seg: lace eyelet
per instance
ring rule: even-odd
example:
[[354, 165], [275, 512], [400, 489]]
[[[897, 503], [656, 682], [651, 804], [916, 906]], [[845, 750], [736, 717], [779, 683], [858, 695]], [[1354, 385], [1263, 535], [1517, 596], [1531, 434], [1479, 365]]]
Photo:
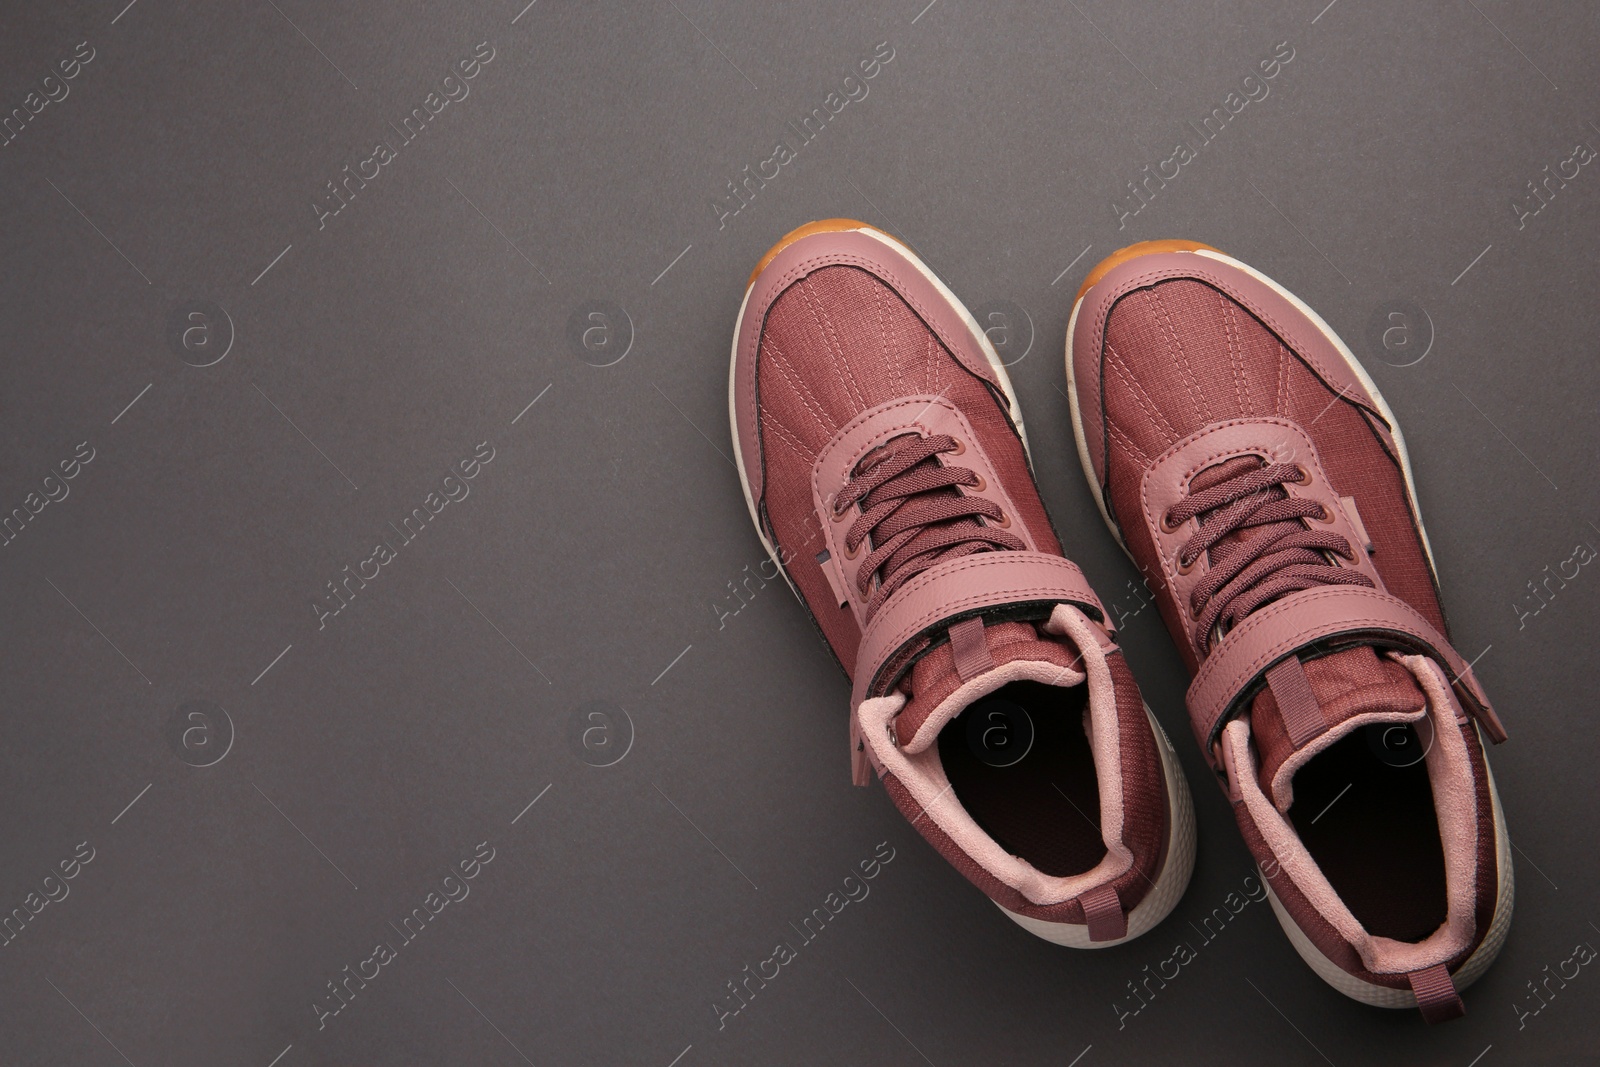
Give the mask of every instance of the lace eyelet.
[[1167, 533], [1171, 533], [1175, 532], [1180, 528], [1181, 524], [1175, 524], [1171, 521], [1170, 510], [1162, 513], [1161, 522], [1162, 530]]
[[1311, 480], [1311, 476], [1308, 470], [1302, 465], [1297, 464], [1296, 469], [1299, 475], [1294, 480], [1296, 484], [1304, 485], [1309, 484]]
[[955, 449], [948, 450], [948, 454], [954, 456], [963, 455], [966, 451], [966, 446], [963, 439], [955, 438]]
[[837, 505], [832, 508], [832, 521], [835, 523], [841, 523], [850, 518], [848, 507], [842, 510]]
[[1198, 557], [1186, 564], [1182, 563], [1181, 556], [1178, 561], [1178, 565], [1177, 570], [1180, 575], [1188, 575], [1194, 570], [1198, 563]]
[[1000, 520], [994, 524], [997, 528], [1008, 529], [1012, 526], [1012, 521], [1009, 515], [1002, 508]]
[[975, 493], [981, 493], [985, 491], [987, 487], [987, 481], [981, 473], [976, 473], [977, 481], [977, 485], [967, 487], [970, 492]]
[[843, 553], [845, 558], [850, 561], [856, 560], [861, 554], [862, 545], [865, 543], [858, 544], [855, 550], [851, 551], [846, 543]]
[[1312, 516], [1313, 520], [1325, 524], [1332, 524], [1336, 521], [1336, 517], [1328, 506], [1321, 504], [1321, 510], [1318, 516]]

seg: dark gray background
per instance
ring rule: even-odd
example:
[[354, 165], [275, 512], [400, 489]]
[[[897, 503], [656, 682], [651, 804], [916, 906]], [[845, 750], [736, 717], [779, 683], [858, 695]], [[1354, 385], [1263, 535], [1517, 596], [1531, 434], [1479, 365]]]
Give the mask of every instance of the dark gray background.
[[[1598, 146], [1594, 6], [1495, 0], [1425, 3], [787, 3], [365, 3], [107, 1], [0, 15], [0, 112], [9, 114], [83, 40], [96, 56], [0, 155], [1, 510], [17, 507], [84, 441], [95, 459], [0, 552], [5, 668], [0, 674], [0, 913], [10, 913], [83, 841], [95, 857], [0, 953], [0, 1061], [22, 1064], [791, 1064], [1570, 1063], [1595, 1057], [1600, 978], [1587, 968], [1537, 1014], [1526, 984], [1596, 940], [1594, 653], [1600, 580], [1587, 565], [1536, 613], [1529, 587], [1599, 540], [1596, 459], [1599, 174], [1589, 165], [1519, 230], [1512, 202], [1582, 142]], [[1407, 431], [1457, 644], [1489, 686], [1514, 739], [1493, 755], [1517, 854], [1518, 912], [1504, 955], [1467, 995], [1468, 1019], [1440, 1029], [1343, 999], [1301, 963], [1265, 905], [1251, 905], [1123, 1029], [1112, 1005], [1253, 870], [1183, 725], [1181, 664], [1092, 505], [1072, 446], [1060, 353], [1073, 290], [1094, 261], [1132, 240], [1177, 236], [1208, 241], [1270, 273], [1317, 308], [1363, 357]], [[725, 399], [728, 342], [747, 271], [778, 235], [812, 218], [864, 218], [910, 241], [970, 307], [1015, 304], [1006, 354], [1027, 415], [1041, 488], [1070, 552], [1125, 620], [1127, 655], [1195, 784], [1202, 847], [1190, 893], [1163, 927], [1124, 948], [1074, 953], [1025, 935], [934, 855], [880, 793], [848, 785], [845, 682], [783, 584], [752, 578], [761, 557], [730, 461]], [[884, 841], [896, 852], [870, 889], [722, 1031], [710, 1005]], [[883, 40], [895, 59], [750, 205], [720, 228], [711, 202]], [[1283, 40], [1295, 60], [1122, 231], [1112, 201]], [[484, 40], [496, 57], [394, 162], [320, 231], [312, 202]], [[322, 631], [311, 603], [484, 440], [495, 460]], [[483, 840], [495, 860], [323, 1030], [312, 1004]], [[168, 343], [166, 321], [204, 300], [223, 308], [237, 335], [221, 363], [194, 368]], [[569, 343], [567, 322], [604, 302], [626, 313], [632, 345], [616, 364]], [[1412, 347], [1385, 352], [1370, 325], [1404, 305]], [[182, 743], [172, 723], [190, 701], [220, 706]], [[611, 729], [580, 740], [591, 701], [622, 708]]]

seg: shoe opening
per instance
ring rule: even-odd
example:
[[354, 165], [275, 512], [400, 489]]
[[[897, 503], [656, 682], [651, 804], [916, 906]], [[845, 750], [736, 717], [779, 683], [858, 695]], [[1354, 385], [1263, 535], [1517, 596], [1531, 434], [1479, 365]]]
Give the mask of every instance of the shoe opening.
[[979, 827], [1004, 849], [1050, 877], [1070, 877], [1090, 871], [1103, 861], [1108, 853], [1101, 831], [1099, 786], [1089, 734], [1088, 686], [1063, 687], [1032, 681], [1013, 681], [974, 702], [941, 728], [937, 742], [939, 759], [955, 797]]
[[[1444, 924], [1449, 913], [1445, 858], [1424, 744], [1412, 724], [1374, 724], [1351, 732], [1311, 758], [1293, 777], [1294, 801], [1287, 814], [1306, 850], [1357, 921], [1369, 934], [1408, 943], [1424, 941]], [[1425, 721], [1421, 733], [1431, 741], [1431, 732]]]

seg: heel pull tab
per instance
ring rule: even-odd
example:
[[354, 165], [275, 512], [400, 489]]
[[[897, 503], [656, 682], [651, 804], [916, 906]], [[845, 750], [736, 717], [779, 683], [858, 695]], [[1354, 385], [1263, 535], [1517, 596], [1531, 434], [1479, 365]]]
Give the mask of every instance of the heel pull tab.
[[1111, 884], [1105, 883], [1082, 894], [1079, 899], [1084, 911], [1090, 942], [1105, 942], [1119, 940], [1127, 935], [1127, 917], [1117, 893]]
[[1408, 973], [1407, 978], [1416, 997], [1419, 1010], [1427, 1023], [1436, 1024], [1465, 1016], [1464, 1004], [1445, 965], [1437, 964], [1428, 968]]

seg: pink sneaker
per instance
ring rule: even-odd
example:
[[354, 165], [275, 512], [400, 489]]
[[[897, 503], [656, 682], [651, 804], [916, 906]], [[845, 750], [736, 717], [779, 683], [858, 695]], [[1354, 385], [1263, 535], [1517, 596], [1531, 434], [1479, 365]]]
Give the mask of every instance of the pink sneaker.
[[854, 781], [865, 786], [874, 770], [901, 811], [940, 853], [1022, 927], [1055, 943], [1084, 948], [1113, 944], [1145, 933], [1172, 909], [1189, 880], [1195, 848], [1189, 794], [1169, 743], [1144, 706], [1099, 602], [1078, 568], [1065, 558], [1034, 484], [1016, 398], [997, 356], [969, 312], [906, 246], [862, 222], [829, 219], [794, 230], [765, 255], [751, 278], [737, 322], [730, 377], [730, 413], [742, 485], [758, 534], [853, 682], [849, 731]]
[[1066, 359], [1080, 459], [1108, 524], [1155, 590], [1163, 616], [1194, 678], [1186, 698], [1192, 726], [1267, 882], [1275, 912], [1297, 950], [1325, 981], [1356, 1000], [1383, 1007], [1418, 1007], [1431, 1023], [1463, 1012], [1458, 992], [1484, 972], [1504, 943], [1514, 899], [1509, 842], [1479, 732], [1498, 742], [1505, 736], [1466, 660], [1449, 644], [1428, 542], [1418, 516], [1407, 454], [1394, 416], [1349, 350], [1319, 317], [1290, 293], [1244, 264], [1194, 242], [1160, 241], [1124, 248], [1091, 271], [1074, 308]]

